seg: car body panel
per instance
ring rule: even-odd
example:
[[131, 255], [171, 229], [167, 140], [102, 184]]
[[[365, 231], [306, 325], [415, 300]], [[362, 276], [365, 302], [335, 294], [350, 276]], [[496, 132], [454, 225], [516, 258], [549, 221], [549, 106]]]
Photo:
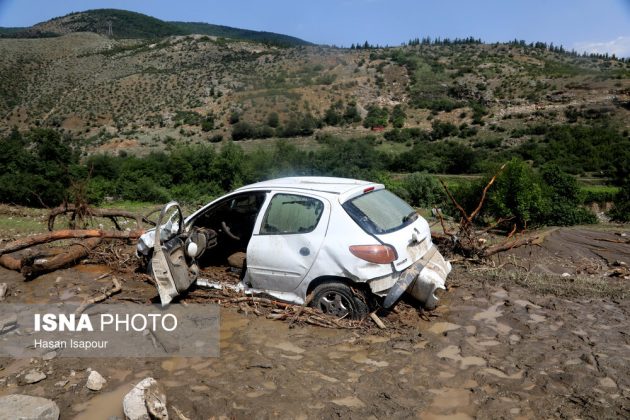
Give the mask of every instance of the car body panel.
[[[326, 199], [313, 194], [277, 191], [273, 193], [268, 199], [260, 213], [247, 249], [247, 263], [246, 278], [254, 288], [263, 289], [269, 289], [284, 292], [290, 292], [296, 289], [307, 275], [318, 256], [319, 250], [326, 236], [330, 214], [330, 203]], [[323, 210], [316, 226], [312, 231], [304, 233], [264, 233], [262, 223], [269, 211], [274, 197], [281, 195], [309, 197], [322, 203]]]

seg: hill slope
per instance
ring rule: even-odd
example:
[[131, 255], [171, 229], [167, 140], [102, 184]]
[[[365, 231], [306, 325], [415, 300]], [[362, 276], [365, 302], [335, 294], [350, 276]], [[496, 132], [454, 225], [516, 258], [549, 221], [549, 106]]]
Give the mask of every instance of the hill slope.
[[136, 12], [113, 9], [96, 9], [82, 12], [77, 12], [36, 24], [29, 28], [0, 28], [0, 36], [15, 38], [33, 38], [57, 36], [78, 32], [92, 32], [118, 39], [139, 38], [159, 38], [167, 36], [194, 34], [200, 34], [261, 42], [275, 43], [289, 46], [310, 44], [301, 39], [285, 35], [268, 32], [261, 32], [204, 23], [180, 22], [168, 22]]
[[[153, 39], [112, 39], [98, 34], [81, 32], [46, 39], [0, 39], [0, 134], [13, 128], [54, 127], [84, 140], [90, 151], [146, 153], [180, 144], [217, 142], [231, 138], [242, 140], [245, 149], [272, 144], [268, 138], [287, 137], [302, 148], [317, 148], [321, 144], [316, 137], [330, 134], [343, 138], [376, 135], [379, 148], [396, 154], [444, 143], [456, 162], [470, 152], [486, 155], [527, 145], [529, 151], [567, 133], [549, 128], [590, 126], [590, 130], [570, 131], [571, 137], [579, 134], [591, 143], [609, 141], [598, 128], [604, 124], [626, 134], [630, 129], [630, 63], [598, 57], [581, 57], [545, 48], [518, 44], [447, 43], [378, 49], [343, 49], [311, 46], [290, 48], [197, 35], [182, 35]], [[588, 149], [580, 146], [573, 152], [588, 157]], [[396, 132], [394, 125], [404, 127]]]

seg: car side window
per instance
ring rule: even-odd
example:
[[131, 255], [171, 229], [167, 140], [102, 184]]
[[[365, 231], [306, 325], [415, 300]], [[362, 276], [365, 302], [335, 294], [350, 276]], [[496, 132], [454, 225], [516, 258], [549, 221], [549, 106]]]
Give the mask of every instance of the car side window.
[[292, 234], [307, 233], [313, 231], [318, 224], [324, 209], [324, 205], [322, 201], [309, 197], [291, 194], [276, 194], [271, 200], [264, 217], [260, 231], [261, 234]]

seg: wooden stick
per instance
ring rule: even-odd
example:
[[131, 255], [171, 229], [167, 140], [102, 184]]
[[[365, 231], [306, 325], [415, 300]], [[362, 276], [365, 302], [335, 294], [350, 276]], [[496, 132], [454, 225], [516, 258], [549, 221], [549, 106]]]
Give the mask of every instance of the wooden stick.
[[382, 321], [376, 314], [377, 313], [374, 312], [370, 313], [370, 317], [380, 329], [386, 329], [386, 327], [384, 323]]
[[89, 306], [96, 303], [106, 300], [114, 294], [118, 293], [123, 289], [119, 281], [116, 277], [112, 277], [112, 281], [114, 286], [108, 291], [90, 299], [83, 300], [83, 302], [75, 312], [75, 315], [79, 315]]

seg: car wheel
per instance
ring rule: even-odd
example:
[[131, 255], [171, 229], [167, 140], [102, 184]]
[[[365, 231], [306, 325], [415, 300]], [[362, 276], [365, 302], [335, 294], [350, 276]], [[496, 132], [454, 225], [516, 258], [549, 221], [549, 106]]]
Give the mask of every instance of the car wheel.
[[325, 283], [318, 286], [313, 290], [313, 298], [310, 303], [310, 306], [320, 309], [324, 313], [339, 318], [348, 318], [356, 320], [363, 319], [368, 313], [368, 306], [363, 300], [356, 296], [352, 289], [348, 286], [342, 283], [333, 282], [335, 283]]

